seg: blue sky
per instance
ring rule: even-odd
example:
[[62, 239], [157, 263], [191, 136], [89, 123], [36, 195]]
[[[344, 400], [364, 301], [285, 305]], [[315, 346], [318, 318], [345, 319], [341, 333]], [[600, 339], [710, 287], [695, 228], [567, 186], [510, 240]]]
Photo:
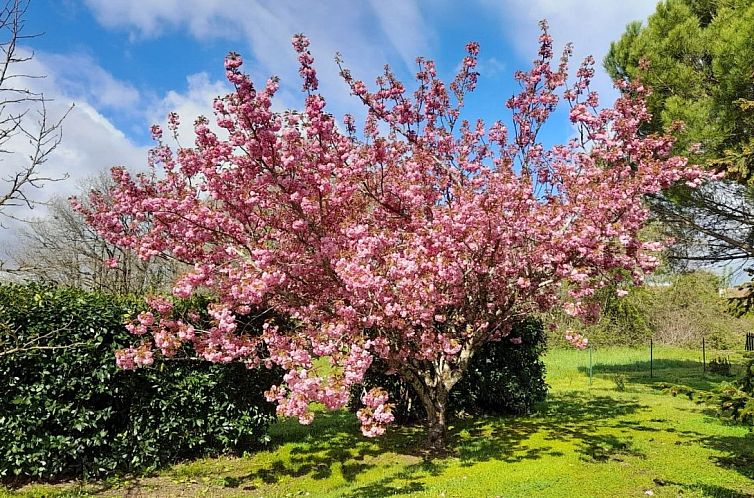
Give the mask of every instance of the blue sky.
[[[27, 71], [48, 76], [33, 83], [54, 101], [49, 107], [50, 113], [63, 113], [72, 102], [76, 106], [64, 122], [63, 142], [46, 166], [53, 173], [69, 173], [70, 180], [50, 185], [39, 192], [40, 198], [74, 194], [83, 180], [118, 164], [137, 169], [145, 164], [149, 124], [162, 121], [170, 110], [178, 111], [187, 125], [199, 114], [210, 114], [211, 98], [229, 91], [223, 76], [223, 57], [230, 49], [243, 54], [253, 78], [261, 82], [273, 73], [281, 77], [278, 107], [296, 106], [300, 83], [290, 39], [294, 33], [304, 32], [311, 40], [323, 91], [334, 114], [359, 110], [338, 77], [333, 62], [334, 53], [340, 50], [355, 76], [370, 81], [388, 62], [405, 81], [411, 76], [416, 55], [436, 59], [441, 72], [448, 77], [455, 69], [469, 40], [481, 42], [480, 84], [466, 117], [505, 118], [504, 102], [514, 91], [512, 71], [526, 68], [537, 52], [538, 19], [548, 18], [558, 51], [567, 40], [575, 43], [575, 60], [592, 53], [600, 62], [611, 41], [619, 37], [628, 21], [645, 19], [654, 9], [656, 0], [368, 0], [325, 0], [318, 2], [287, 0], [32, 0], [27, 17], [27, 33], [44, 32], [43, 36], [27, 41], [25, 49], [36, 51]], [[550, 140], [562, 140], [572, 132], [564, 119], [549, 129]], [[595, 85], [611, 99], [609, 80], [601, 74]], [[191, 143], [188, 125], [183, 130], [184, 143]]]

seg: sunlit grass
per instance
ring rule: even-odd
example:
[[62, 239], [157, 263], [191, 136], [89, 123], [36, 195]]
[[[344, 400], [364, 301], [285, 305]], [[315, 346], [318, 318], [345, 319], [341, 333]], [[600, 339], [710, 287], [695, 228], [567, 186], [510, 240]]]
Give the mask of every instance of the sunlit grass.
[[[605, 349], [592, 351], [592, 378], [589, 382], [589, 351], [553, 350], [545, 356], [551, 393], [539, 412], [527, 417], [484, 417], [454, 422], [451, 433], [452, 456], [431, 459], [420, 450], [424, 436], [420, 427], [394, 428], [383, 438], [365, 439], [360, 433], [354, 416], [343, 412], [320, 414], [311, 426], [302, 426], [292, 420], [281, 420], [272, 429], [272, 445], [268, 450], [239, 458], [204, 459], [177, 465], [151, 477], [81, 485], [38, 486], [21, 490], [13, 496], [67, 496], [136, 494], [140, 496], [363, 497], [403, 496], [448, 497], [592, 497], [643, 496], [649, 490], [656, 496], [711, 496], [736, 498], [754, 495], [754, 439], [747, 428], [721, 424], [710, 407], [661, 393], [658, 383], [678, 383], [709, 390], [725, 378], [703, 372], [701, 351], [655, 347], [652, 377], [649, 371], [649, 349]], [[708, 351], [707, 360], [723, 355], [740, 362], [740, 354]], [[618, 391], [615, 375], [625, 378], [625, 391]]]

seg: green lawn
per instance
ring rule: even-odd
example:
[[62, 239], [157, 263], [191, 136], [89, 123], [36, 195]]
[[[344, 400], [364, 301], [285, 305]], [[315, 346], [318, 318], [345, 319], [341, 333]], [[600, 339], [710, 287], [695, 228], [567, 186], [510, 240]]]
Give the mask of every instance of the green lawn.
[[[280, 421], [272, 430], [273, 448], [247, 457], [200, 460], [175, 466], [149, 478], [113, 480], [105, 483], [30, 486], [5, 496], [126, 496], [379, 497], [395, 495], [437, 497], [619, 497], [663, 496], [754, 497], [754, 438], [747, 428], [722, 424], [709, 407], [661, 393], [653, 384], [664, 382], [683, 384], [699, 389], [711, 389], [723, 378], [702, 373], [701, 352], [655, 347], [654, 376], [649, 378], [649, 350], [608, 349], [593, 352], [593, 383], [589, 385], [588, 351], [556, 350], [547, 354], [549, 399], [539, 412], [529, 417], [492, 417], [458, 421], [452, 426], [452, 457], [428, 459], [420, 452], [423, 435], [419, 428], [395, 428], [385, 437], [372, 440], [361, 437], [354, 417], [343, 412], [321, 414], [309, 428], [289, 420]], [[615, 375], [625, 378], [625, 391], [617, 390]]]

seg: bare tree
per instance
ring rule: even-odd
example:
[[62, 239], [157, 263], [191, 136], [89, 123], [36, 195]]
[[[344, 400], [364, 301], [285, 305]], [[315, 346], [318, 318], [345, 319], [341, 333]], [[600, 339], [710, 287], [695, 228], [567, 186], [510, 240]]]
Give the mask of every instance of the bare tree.
[[[30, 280], [114, 293], [141, 293], [166, 290], [179, 271], [186, 268], [181, 264], [161, 257], [148, 261], [140, 260], [135, 254], [114, 246], [106, 241], [84, 221], [83, 217], [72, 208], [68, 200], [59, 198], [51, 201], [48, 205], [46, 217], [28, 221], [19, 233], [19, 245], [10, 255], [11, 268], [6, 268], [5, 272]], [[96, 190], [103, 193], [109, 190], [112, 181], [104, 175], [87, 183], [83, 191]]]
[[0, 13], [0, 162], [0, 215], [7, 217], [16, 217], [11, 208], [16, 207], [33, 208], [38, 202], [32, 194], [33, 190], [41, 188], [46, 183], [65, 179], [68, 175], [60, 176], [47, 175], [42, 170], [42, 166], [62, 140], [61, 124], [67, 113], [54, 120], [49, 118], [46, 105], [48, 101], [42, 93], [31, 90], [30, 80], [45, 77], [24, 72], [24, 63], [29, 62], [35, 55], [19, 48], [19, 44], [41, 35], [37, 34], [24, 34], [25, 18], [31, 0], [6, 0]]
[[754, 192], [749, 186], [729, 181], [716, 181], [693, 191], [676, 192], [674, 197], [656, 196], [650, 199], [650, 204], [657, 219], [663, 223], [668, 234], [675, 242], [668, 256], [676, 266], [711, 264], [720, 264], [737, 265], [741, 268], [749, 266], [754, 258]]

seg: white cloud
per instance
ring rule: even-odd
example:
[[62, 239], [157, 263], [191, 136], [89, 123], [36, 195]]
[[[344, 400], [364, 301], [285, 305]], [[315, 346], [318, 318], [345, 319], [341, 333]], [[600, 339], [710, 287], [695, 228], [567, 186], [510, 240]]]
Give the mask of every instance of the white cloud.
[[118, 80], [96, 63], [92, 57], [86, 54], [60, 54], [40, 53], [36, 56], [41, 64], [46, 68], [48, 81], [45, 86], [56, 89], [56, 93], [62, 93], [71, 99], [86, 101], [98, 108], [107, 108], [117, 110], [121, 112], [132, 110], [141, 98], [139, 91], [129, 83]]
[[322, 91], [336, 114], [353, 110], [356, 101], [349, 97], [333, 59], [337, 51], [342, 52], [346, 63], [356, 77], [371, 81], [381, 70], [385, 61], [398, 58], [401, 64], [397, 71], [413, 70], [415, 57], [419, 55], [430, 56], [432, 32], [423, 17], [419, 0], [394, 0], [366, 3], [338, 0], [323, 2], [270, 2], [258, 0], [164, 0], [146, 5], [130, 0], [86, 0], [100, 24], [107, 26], [130, 29], [133, 37], [155, 37], [166, 31], [184, 29], [197, 39], [218, 38], [236, 40], [241, 35], [245, 40], [245, 46], [238, 46], [236, 51], [243, 52], [252, 63], [252, 74], [263, 76], [276, 75], [281, 77], [283, 99], [294, 103], [300, 83], [296, 58], [290, 44], [292, 35], [303, 31], [311, 40], [311, 49], [316, 59]]
[[168, 135], [166, 115], [171, 112], [176, 112], [180, 117], [181, 121], [178, 131], [180, 144], [185, 147], [193, 146], [193, 123], [198, 116], [206, 116], [209, 120], [212, 127], [214, 123], [214, 116], [212, 106], [214, 99], [219, 96], [223, 96], [231, 92], [230, 85], [224, 81], [211, 81], [207, 73], [199, 73], [187, 76], [187, 88], [185, 92], [170, 91], [151, 106], [147, 112], [147, 122], [160, 124]]
[[[325, 2], [299, 2], [252, 0], [164, 0], [146, 5], [142, 2], [130, 0], [85, 0], [99, 22], [105, 26], [130, 29], [133, 37], [155, 37], [170, 30], [186, 30], [197, 39], [220, 38], [235, 40], [241, 36], [246, 43], [237, 50], [251, 52], [253, 75], [277, 75], [281, 77], [283, 99], [287, 105], [296, 105], [298, 81], [296, 60], [290, 48], [290, 36], [298, 32], [305, 32], [312, 41], [312, 50], [316, 58], [323, 92], [336, 114], [362, 111], [345, 90], [332, 59], [338, 49], [355, 76], [369, 81], [380, 72], [384, 61], [400, 60], [397, 72], [413, 71], [416, 55], [432, 57], [438, 34], [427, 20], [427, 13], [448, 5], [446, 0], [370, 0], [366, 2], [353, 2], [349, 0], [332, 0]], [[576, 49], [573, 59], [574, 67], [588, 54], [593, 54], [597, 63], [597, 75], [593, 83], [606, 104], [616, 96], [609, 79], [600, 66], [611, 42], [619, 37], [628, 22], [645, 18], [655, 10], [656, 0], [608, 1], [600, 0], [479, 0], [465, 7], [469, 15], [499, 16], [500, 35], [509, 38], [518, 54], [526, 59], [534, 59], [537, 49], [538, 21], [546, 17], [558, 48], [571, 41]], [[496, 71], [505, 66], [494, 58], [480, 63]]]
[[406, 67], [414, 68], [417, 55], [428, 56], [429, 45], [434, 35], [427, 27], [418, 4], [412, 1], [398, 0], [370, 0], [370, 4], [381, 28], [392, 46], [398, 53]]
[[[47, 77], [24, 80], [24, 85], [33, 92], [43, 93], [46, 100], [46, 117], [49, 123], [59, 119], [69, 112], [62, 124], [62, 140], [38, 171], [48, 177], [58, 178], [69, 176], [66, 180], [46, 183], [42, 188], [27, 190], [31, 199], [42, 202], [55, 196], [66, 197], [77, 192], [82, 182], [117, 164], [137, 168], [146, 163], [146, 148], [136, 145], [96, 109], [101, 106], [120, 107], [122, 102], [133, 102], [138, 96], [129, 85], [118, 81], [86, 57], [45, 55], [29, 60], [22, 69], [25, 74], [42, 75]], [[29, 147], [28, 140], [16, 135], [5, 147], [15, 153], [3, 157], [2, 169], [4, 178], [24, 165]], [[5, 228], [0, 230], [0, 248], [13, 243], [20, 223], [4, 219]], [[84, 62], [86, 67], [77, 67], [85, 77], [79, 85], [71, 85], [67, 80], [67, 76], [56, 71], [67, 61], [71, 65], [62, 72], [76, 71], [75, 62]], [[44, 206], [39, 206], [32, 211], [24, 208], [10, 208], [9, 214], [24, 219], [45, 215]], [[103, 79], [103, 95], [93, 96], [96, 92], [87, 78], [95, 74]], [[27, 125], [32, 128], [40, 107], [31, 105]], [[8, 185], [0, 183], [0, 193]]]

